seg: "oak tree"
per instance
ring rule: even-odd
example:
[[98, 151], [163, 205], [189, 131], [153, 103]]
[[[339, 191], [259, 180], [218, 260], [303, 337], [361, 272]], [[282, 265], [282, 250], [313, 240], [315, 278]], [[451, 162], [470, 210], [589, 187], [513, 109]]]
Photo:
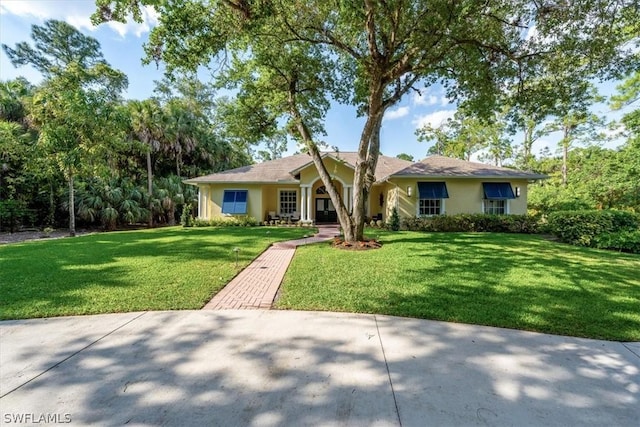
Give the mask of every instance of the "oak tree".
[[[152, 31], [146, 49], [149, 60], [165, 61], [169, 68], [196, 68], [202, 65], [213, 65], [221, 84], [236, 90], [239, 96], [264, 100], [264, 107], [282, 119], [291, 135], [304, 145], [331, 197], [347, 241], [363, 239], [365, 207], [370, 188], [378, 177], [374, 175], [380, 151], [380, 128], [385, 111], [396, 104], [416, 85], [443, 84], [450, 99], [461, 101], [479, 116], [492, 114], [502, 93], [512, 94], [514, 105], [521, 101], [522, 82], [556, 64], [548, 58], [565, 57], [570, 71], [582, 77], [609, 76], [634, 64], [632, 46], [623, 46], [629, 39], [629, 33], [638, 30], [638, 6], [635, 0], [602, 0], [551, 2], [501, 0], [480, 2], [473, 0], [365, 0], [361, 1], [263, 0], [172, 1], [164, 0], [97, 0], [98, 9], [93, 21], [126, 20], [130, 14], [139, 19], [141, 5], [153, 5], [160, 14], [159, 25]], [[352, 104], [365, 119], [358, 145], [353, 184], [353, 213], [348, 211], [321, 159], [319, 143], [324, 132], [324, 120], [332, 102]]]

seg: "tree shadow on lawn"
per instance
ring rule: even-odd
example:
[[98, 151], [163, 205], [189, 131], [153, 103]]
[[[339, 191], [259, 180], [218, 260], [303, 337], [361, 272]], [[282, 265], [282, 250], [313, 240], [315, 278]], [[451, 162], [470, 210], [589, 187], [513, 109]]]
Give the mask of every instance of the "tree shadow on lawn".
[[[383, 313], [403, 315], [410, 313], [417, 317], [481, 324], [580, 336], [603, 337], [615, 336], [618, 340], [635, 341], [640, 340], [640, 283], [637, 272], [640, 267], [640, 257], [581, 248], [512, 235], [466, 234], [455, 235], [430, 234], [422, 239], [403, 239], [406, 243], [423, 243], [429, 247], [422, 252], [416, 244], [406, 255], [407, 263], [413, 267], [405, 269], [397, 279], [399, 284], [410, 283], [419, 284], [391, 292], [375, 302]], [[430, 258], [430, 263], [419, 262], [419, 258]], [[404, 241], [399, 239], [386, 244], [392, 245]], [[609, 260], [613, 265], [602, 264]]]
[[[508, 340], [503, 332], [475, 327], [463, 329], [451, 324], [385, 317], [378, 318], [308, 312], [303, 320], [294, 313], [253, 312], [249, 317], [227, 312], [176, 312], [172, 313], [147, 313], [2, 399], [4, 413], [69, 413], [76, 424], [190, 425], [398, 425], [420, 425], [483, 424], [626, 425], [638, 417], [638, 365], [622, 354], [621, 345], [600, 346], [586, 340], [570, 339], [562, 342], [540, 335], [514, 331]], [[68, 357], [68, 348], [83, 348], [91, 338], [75, 336], [51, 352], [42, 370]], [[27, 360], [41, 348], [24, 348], [22, 356]], [[392, 378], [396, 393], [394, 402], [388, 375]], [[326, 333], [340, 325], [340, 333]], [[383, 355], [377, 333], [385, 344]]]
[[[188, 286], [189, 282], [209, 281], [208, 290], [198, 291], [202, 300], [180, 303], [179, 308], [195, 308], [204, 303], [232, 277], [237, 273], [235, 247], [240, 248], [237, 258], [238, 267], [246, 266], [268, 246], [268, 241], [273, 240], [262, 233], [248, 234], [246, 230], [227, 229], [223, 232], [205, 229], [171, 231], [159, 229], [148, 232], [121, 232], [99, 234], [75, 238], [27, 243], [0, 248], [0, 299], [11, 306], [5, 306], [2, 317], [13, 318], [11, 314], [20, 312], [37, 313], [38, 308], [46, 310], [47, 315], [61, 315], [74, 313], [69, 308], [92, 304], [91, 295], [82, 291], [91, 288], [114, 288], [112, 311], [124, 311], [174, 307], [154, 300], [171, 299], [171, 292], [181, 292], [180, 286]], [[103, 312], [105, 308], [88, 308], [79, 308], [77, 314]], [[149, 286], [155, 283], [158, 288], [138, 292], [134, 289], [140, 285]], [[97, 304], [104, 304], [105, 297], [101, 296]], [[225, 238], [217, 241], [218, 234]], [[55, 310], [60, 304], [65, 308]], [[134, 303], [127, 302], [133, 297]]]

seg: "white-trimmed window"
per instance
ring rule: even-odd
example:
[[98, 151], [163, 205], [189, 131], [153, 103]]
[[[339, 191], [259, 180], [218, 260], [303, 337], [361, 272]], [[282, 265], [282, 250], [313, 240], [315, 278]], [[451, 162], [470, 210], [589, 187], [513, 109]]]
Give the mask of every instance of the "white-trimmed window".
[[440, 215], [444, 213], [445, 199], [449, 197], [447, 188], [445, 182], [418, 182], [418, 191], [419, 195], [418, 202], [418, 215], [423, 216]]
[[486, 214], [503, 215], [507, 214], [507, 200], [485, 199], [483, 201], [484, 207], [483, 212]]
[[442, 213], [442, 209], [443, 201], [442, 199], [422, 199], [422, 197], [419, 201], [419, 216], [439, 215]]
[[509, 182], [483, 182], [483, 189], [484, 194], [483, 205], [483, 211], [485, 214], [504, 215], [509, 214], [509, 199], [515, 199], [515, 195]]
[[288, 215], [292, 214], [297, 211], [297, 190], [279, 190], [279, 211], [280, 215]]

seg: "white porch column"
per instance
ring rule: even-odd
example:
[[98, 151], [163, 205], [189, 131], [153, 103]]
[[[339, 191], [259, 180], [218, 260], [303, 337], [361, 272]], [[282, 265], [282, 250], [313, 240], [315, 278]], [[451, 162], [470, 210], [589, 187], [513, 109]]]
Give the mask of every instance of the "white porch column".
[[301, 219], [304, 220], [306, 219], [306, 195], [307, 191], [306, 187], [302, 186], [301, 187], [301, 196], [300, 203], [301, 215]]
[[202, 198], [203, 200], [202, 193], [201, 188], [202, 187], [198, 186], [198, 212], [197, 217], [201, 219], [202, 219]]
[[306, 200], [307, 208], [307, 213], [306, 211], [307, 216], [306, 220], [309, 221], [311, 220], [311, 212], [312, 192], [312, 187], [307, 187], [307, 196]]

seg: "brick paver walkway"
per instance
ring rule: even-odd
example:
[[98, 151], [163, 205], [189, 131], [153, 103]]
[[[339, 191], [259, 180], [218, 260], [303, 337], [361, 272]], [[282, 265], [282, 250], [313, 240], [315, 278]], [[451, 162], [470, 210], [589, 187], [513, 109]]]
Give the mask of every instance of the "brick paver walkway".
[[242, 271], [205, 305], [202, 309], [269, 309], [272, 304], [287, 269], [295, 252], [296, 247], [305, 244], [329, 240], [339, 234], [339, 226], [319, 226], [319, 234], [308, 238], [275, 243], [264, 252]]

